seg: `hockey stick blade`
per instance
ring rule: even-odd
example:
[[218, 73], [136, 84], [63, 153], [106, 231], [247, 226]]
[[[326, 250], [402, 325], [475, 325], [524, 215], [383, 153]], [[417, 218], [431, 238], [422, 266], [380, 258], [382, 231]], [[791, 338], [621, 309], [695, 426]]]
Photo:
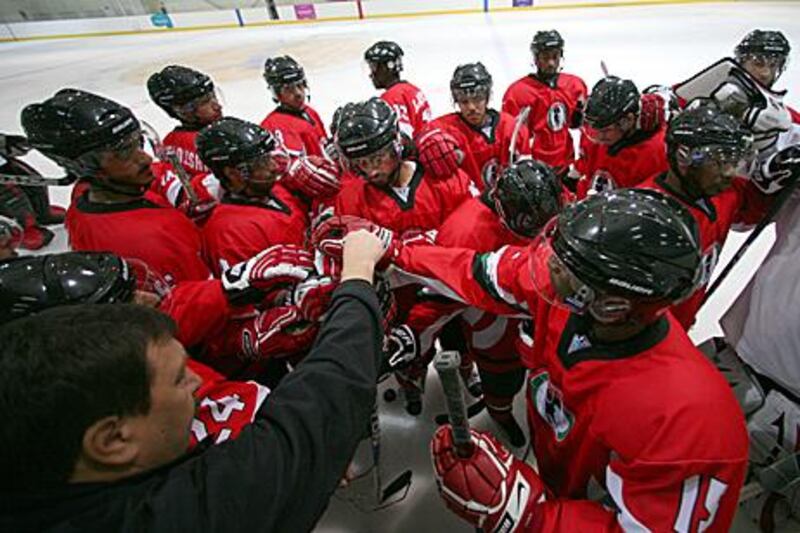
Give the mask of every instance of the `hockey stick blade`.
[[[472, 418], [484, 410], [485, 406], [485, 403], [483, 399], [481, 399], [467, 407], [466, 411], [467, 415], [467, 418]], [[444, 425], [449, 423], [449, 417], [447, 413], [442, 413], [435, 416], [434, 420], [437, 425]]]
[[380, 504], [384, 504], [391, 497], [402, 490], [411, 485], [412, 477], [412, 472], [410, 469], [403, 472], [383, 489]]
[[68, 186], [73, 184], [77, 179], [76, 177], [68, 175], [60, 178], [46, 177], [34, 175], [21, 175], [0, 173], [0, 184], [13, 184], [29, 186]]

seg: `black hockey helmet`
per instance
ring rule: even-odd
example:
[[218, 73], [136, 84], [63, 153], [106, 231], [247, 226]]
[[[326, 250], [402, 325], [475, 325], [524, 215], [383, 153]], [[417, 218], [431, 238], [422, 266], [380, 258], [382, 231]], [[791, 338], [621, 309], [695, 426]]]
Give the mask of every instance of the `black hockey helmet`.
[[542, 51], [554, 49], [560, 49], [563, 55], [564, 40], [558, 31], [553, 29], [554, 30], [544, 30], [536, 32], [531, 43], [530, 48], [534, 58]]
[[178, 65], [170, 65], [150, 76], [147, 82], [147, 87], [151, 99], [169, 115], [179, 121], [183, 118], [177, 113], [177, 109], [209, 94], [214, 92], [215, 86], [210, 77], [203, 73], [187, 67]]
[[341, 110], [335, 136], [335, 141], [339, 151], [343, 156], [349, 159], [364, 157], [379, 151], [393, 143], [399, 143], [399, 128], [396, 114], [386, 102], [379, 98], [374, 97], [366, 101], [346, 104]]
[[388, 70], [397, 73], [401, 72], [403, 68], [402, 59], [404, 53], [402, 49], [396, 42], [390, 41], [378, 41], [372, 45], [365, 51], [364, 56], [365, 61], [369, 63], [381, 64], [385, 65]]
[[[647, 323], [669, 306], [684, 299], [695, 290], [702, 274], [699, 230], [695, 219], [682, 204], [672, 197], [655, 190], [619, 189], [602, 192], [565, 207], [559, 216], [548, 223], [531, 248], [531, 266], [537, 291], [550, 302], [562, 304], [577, 312], [589, 311], [595, 319], [606, 323], [634, 318]], [[572, 280], [557, 290], [558, 281], [553, 278], [559, 274]], [[573, 294], [564, 296], [565, 289]]]
[[557, 178], [549, 166], [537, 160], [524, 160], [504, 170], [495, 182], [490, 194], [499, 215], [508, 228], [520, 235], [533, 238], [549, 220], [560, 212], [562, 205], [561, 193]]
[[0, 324], [57, 306], [90, 303], [122, 303], [131, 301], [136, 287], [136, 277], [128, 262], [113, 254], [94, 252], [67, 252], [58, 254], [19, 257], [0, 263]]
[[684, 111], [673, 118], [669, 123], [666, 135], [667, 151], [672, 171], [681, 176], [678, 166], [699, 166], [712, 159], [722, 163], [737, 163], [753, 154], [753, 135], [735, 118], [721, 110], [713, 100], [699, 99], [690, 103]]
[[455, 70], [450, 81], [450, 87], [452, 96], [455, 101], [465, 98], [480, 97], [484, 97], [488, 99], [492, 88], [492, 78], [485, 66], [480, 62], [459, 65]]
[[225, 176], [223, 171], [225, 167], [237, 167], [244, 170], [249, 169], [249, 163], [269, 154], [276, 150], [277, 144], [273, 134], [257, 125], [234, 117], [225, 117], [201, 130], [196, 138], [195, 142], [199, 156], [202, 162], [211, 169], [218, 178], [224, 182]]
[[263, 76], [270, 88], [276, 93], [280, 91], [283, 86], [299, 83], [306, 83], [306, 76], [303, 68], [295, 59], [287, 55], [268, 58], [265, 62]]
[[584, 113], [584, 120], [591, 127], [595, 129], [602, 129], [616, 123], [629, 113], [638, 114], [640, 107], [640, 94], [634, 83], [630, 80], [623, 79], [613, 76], [609, 76], [602, 79], [595, 84], [587, 101]]
[[784, 60], [789, 56], [791, 49], [789, 42], [782, 32], [771, 30], [764, 30], [756, 29], [747, 34], [736, 46], [734, 52], [737, 59], [752, 55], [781, 58]]
[[141, 125], [130, 109], [106, 98], [87, 92], [75, 89], [63, 89], [45, 101], [28, 105], [22, 110], [21, 121], [30, 145], [75, 175], [92, 175], [97, 169], [98, 159], [91, 156], [108, 149], [113, 149], [127, 143], [135, 135], [141, 135]]

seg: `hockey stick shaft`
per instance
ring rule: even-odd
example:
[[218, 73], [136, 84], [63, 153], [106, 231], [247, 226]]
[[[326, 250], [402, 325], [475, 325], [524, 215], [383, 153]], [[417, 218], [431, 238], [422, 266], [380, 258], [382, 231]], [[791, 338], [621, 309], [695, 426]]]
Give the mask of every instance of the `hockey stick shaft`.
[[721, 285], [732, 270], [740, 261], [750, 247], [758, 238], [767, 226], [772, 223], [782, 207], [797, 188], [800, 181], [800, 172], [792, 177], [793, 181], [782, 190], [775, 199], [765, 215], [752, 231], [745, 241], [726, 265], [706, 292], [702, 303], [707, 302], [714, 293]]
[[382, 492], [382, 479], [380, 465], [380, 426], [378, 409], [378, 405], [376, 401], [371, 414], [370, 423], [370, 436], [372, 451], [374, 481], [376, 493], [376, 500], [380, 505]]
[[609, 71], [607, 66], [604, 60], [601, 60], [600, 62], [600, 66], [603, 73], [604, 77], [609, 77]]
[[460, 354], [455, 351], [441, 351], [434, 357], [433, 364], [439, 376], [445, 396], [448, 409], [454, 446], [458, 455], [463, 458], [470, 457], [473, 452], [473, 444], [462, 391], [462, 386], [458, 372], [460, 364]]
[[509, 149], [509, 165], [513, 165], [517, 161], [516, 146], [517, 139], [521, 129], [527, 122], [531, 110], [530, 106], [522, 108], [516, 118], [515, 123], [510, 142]]
[[0, 174], [0, 184], [13, 184], [29, 186], [65, 186], [70, 185], [75, 182], [75, 178], [71, 176], [67, 176], [59, 178], [46, 177], [34, 175], [26, 175], [4, 174]]

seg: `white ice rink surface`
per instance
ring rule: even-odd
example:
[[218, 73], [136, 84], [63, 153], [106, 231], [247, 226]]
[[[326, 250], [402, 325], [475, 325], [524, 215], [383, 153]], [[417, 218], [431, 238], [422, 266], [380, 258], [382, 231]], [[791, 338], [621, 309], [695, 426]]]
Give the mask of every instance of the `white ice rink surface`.
[[[435, 116], [452, 110], [448, 87], [449, 77], [457, 64], [479, 60], [489, 67], [495, 82], [493, 101], [496, 107], [507, 85], [530, 70], [529, 42], [535, 30], [557, 28], [566, 39], [565, 71], [581, 75], [590, 87], [602, 76], [600, 61], [604, 59], [611, 73], [633, 79], [641, 89], [653, 83], [671, 84], [686, 78], [716, 60], [731, 53], [734, 44], [752, 28], [781, 29], [800, 50], [800, 4], [793, 2], [743, 2], [641, 7], [623, 7], [510, 12], [292, 26], [282, 26], [0, 44], [0, 132], [20, 132], [19, 112], [26, 104], [44, 99], [62, 87], [75, 87], [99, 93], [129, 105], [139, 117], [154, 125], [164, 135], [174, 126], [171, 120], [149, 101], [144, 83], [150, 74], [169, 64], [185, 64], [210, 74], [223, 91], [225, 114], [259, 122], [273, 106], [261, 75], [264, 59], [275, 54], [291, 54], [305, 66], [311, 89], [311, 103], [327, 122], [336, 106], [375, 94], [361, 58], [365, 48], [378, 39], [396, 40], [405, 49], [405, 78], [421, 87], [428, 96]], [[424, 413], [417, 420], [404, 414], [400, 400], [382, 406], [384, 484], [411, 463], [415, 471], [409, 499], [382, 512], [363, 514], [337, 494], [317, 530], [326, 532], [343, 531], [473, 531], [444, 508], [433, 486], [426, 445], [433, 430], [432, 416], [444, 410], [438, 385], [430, 378]], [[701, 312], [691, 336], [699, 342], [718, 332], [717, 319], [752, 273], [772, 237], [768, 232], [715, 298]], [[800, 66], [791, 61], [778, 86], [791, 89], [786, 101], [795, 108], [800, 104]], [[56, 167], [35, 153], [27, 159], [45, 173], [57, 173]], [[62, 228], [46, 252], [67, 249]], [[723, 253], [723, 263], [743, 238], [733, 234]], [[50, 190], [56, 203], [65, 204], [68, 190]], [[372, 493], [371, 480], [348, 491]], [[484, 413], [477, 418], [478, 427], [491, 427]], [[516, 411], [519, 421], [525, 420], [520, 400]]]

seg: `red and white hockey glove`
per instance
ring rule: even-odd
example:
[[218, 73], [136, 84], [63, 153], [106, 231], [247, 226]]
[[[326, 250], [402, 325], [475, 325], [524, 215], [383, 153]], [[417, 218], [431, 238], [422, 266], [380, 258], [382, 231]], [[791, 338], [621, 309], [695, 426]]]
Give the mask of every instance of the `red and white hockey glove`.
[[640, 98], [640, 112], [638, 120], [638, 128], [643, 131], [648, 132], [652, 132], [656, 131], [668, 123], [672, 115], [678, 109], [677, 98], [670, 88], [662, 86], [654, 85], [645, 89]]
[[431, 441], [431, 451], [436, 481], [441, 496], [449, 508], [462, 518], [487, 532], [501, 531], [510, 533], [528, 531], [533, 517], [535, 505], [545, 499], [546, 489], [536, 472], [526, 463], [516, 458], [490, 434], [471, 430], [474, 452], [469, 458], [462, 458], [457, 455], [453, 445], [450, 424], [438, 427]]
[[237, 305], [256, 303], [263, 297], [263, 293], [283, 284], [293, 284], [306, 279], [314, 269], [312, 254], [300, 247], [293, 245], [275, 245], [264, 250], [250, 259], [232, 266], [222, 274], [221, 279], [225, 291], [232, 304]]
[[316, 322], [321, 320], [324, 314], [327, 309], [334, 291], [338, 285], [338, 281], [330, 277], [314, 276], [303, 281], [297, 284], [292, 292], [291, 301], [299, 310], [303, 318], [310, 322]]
[[800, 176], [800, 146], [796, 145], [791, 145], [771, 155], [763, 164], [759, 172], [754, 172], [751, 177], [754, 184], [763, 192], [768, 195], [776, 193], [783, 189], [786, 185], [795, 180]]
[[275, 357], [286, 357], [303, 352], [310, 348], [318, 332], [318, 327], [306, 321], [296, 306], [284, 306], [268, 309], [253, 319], [241, 332], [241, 352], [247, 358], [257, 361]]
[[337, 164], [324, 158], [316, 156], [295, 158], [279, 181], [289, 189], [302, 194], [309, 198], [317, 199], [335, 196], [341, 188], [340, 171]]
[[443, 179], [449, 178], [456, 172], [463, 160], [464, 154], [455, 138], [447, 131], [437, 128], [429, 128], [420, 132], [414, 141], [419, 153], [418, 159], [421, 165], [430, 171], [433, 177]]
[[342, 258], [343, 238], [349, 233], [363, 229], [377, 236], [383, 244], [384, 254], [376, 266], [378, 270], [385, 268], [391, 260], [399, 254], [401, 245], [392, 231], [360, 217], [344, 215], [330, 217], [320, 224], [313, 232], [311, 237], [312, 243], [317, 249], [329, 256], [336, 258]]

